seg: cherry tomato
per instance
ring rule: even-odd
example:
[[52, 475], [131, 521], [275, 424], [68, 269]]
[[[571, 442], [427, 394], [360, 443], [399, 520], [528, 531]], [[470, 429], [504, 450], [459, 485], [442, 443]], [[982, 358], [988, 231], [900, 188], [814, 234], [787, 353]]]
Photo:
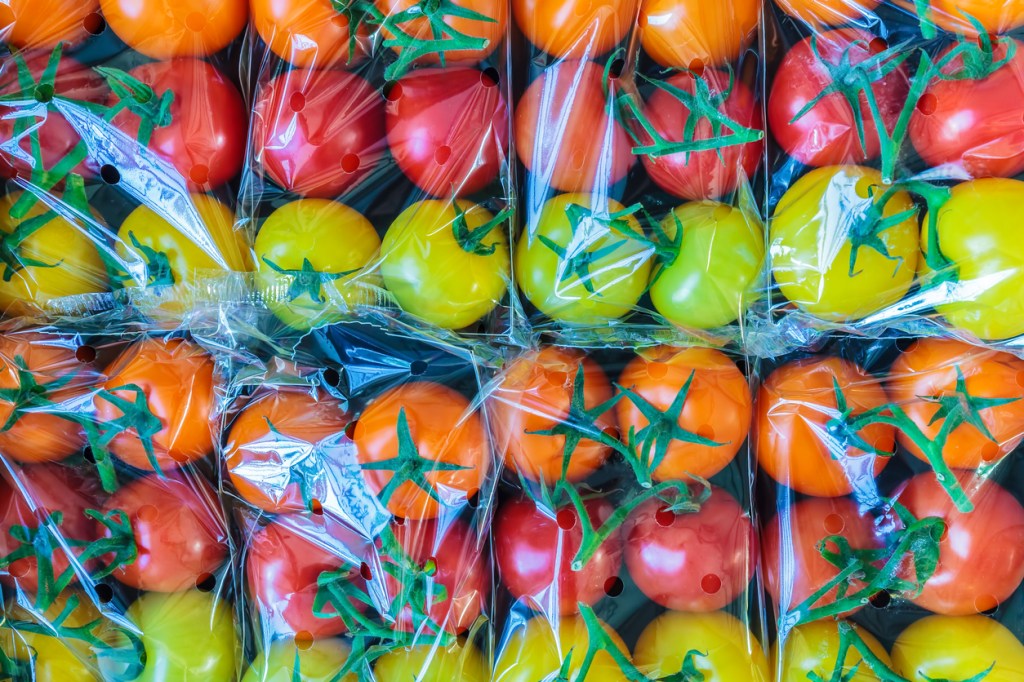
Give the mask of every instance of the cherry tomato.
[[445, 505], [458, 505], [478, 492], [489, 468], [490, 454], [481, 420], [464, 397], [452, 389], [436, 383], [422, 381], [409, 383], [391, 389], [373, 400], [358, 418], [353, 434], [358, 460], [363, 466], [391, 461], [396, 470], [363, 468], [363, 476], [377, 492], [382, 492], [402, 465], [398, 460], [421, 463], [412, 466], [421, 467], [424, 460], [464, 467], [454, 470], [426, 470], [419, 485], [414, 478], [401, 482], [387, 500], [382, 500], [394, 515], [408, 519], [431, 519], [440, 515], [442, 509], [439, 494], [443, 492]]
[[[823, 33], [804, 39], [789, 50], [776, 72], [768, 102], [768, 120], [770, 129], [778, 144], [791, 156], [803, 164], [821, 166], [867, 162], [878, 157], [882, 149], [877, 126], [866, 96], [858, 93], [859, 108], [855, 113], [841, 92], [834, 91], [822, 98], [807, 112], [802, 111], [833, 83], [830, 71], [846, 61], [855, 67], [888, 48], [883, 40], [859, 29], [842, 29]], [[868, 70], [867, 78], [872, 79], [870, 87], [886, 132], [893, 129], [905, 103], [909, 88], [906, 66], [901, 65], [883, 77], [878, 78], [877, 68]], [[863, 143], [858, 132], [857, 119], [863, 124]], [[836, 0], [843, 5], [848, 0]]]
[[[507, 4], [502, 0], [447, 0], [428, 2], [421, 0], [376, 0], [375, 4], [379, 11], [390, 18], [391, 22], [385, 22], [382, 28], [384, 39], [397, 42], [391, 48], [402, 58], [419, 55], [413, 62], [417, 63], [445, 65], [483, 61], [502, 45], [507, 29]], [[456, 35], [471, 38], [471, 45], [460, 49], [454, 49], [457, 45], [449, 43]], [[399, 21], [394, 17], [408, 12], [406, 19]], [[445, 50], [434, 50], [438, 43], [444, 44]], [[430, 43], [430, 49], [422, 50], [423, 43]], [[411, 56], [404, 55], [405, 50], [414, 50]]]
[[673, 240], [680, 225], [684, 231], [675, 260], [657, 265], [649, 290], [655, 309], [671, 323], [695, 329], [711, 329], [724, 326], [743, 318], [750, 304], [758, 298], [765, 249], [763, 227], [760, 219], [754, 212], [711, 201], [690, 202], [674, 209], [661, 221], [661, 230]]
[[268, 177], [287, 191], [311, 197], [330, 198], [349, 191], [372, 175], [383, 159], [385, 134], [383, 100], [367, 81], [354, 74], [345, 72], [296, 69], [281, 74], [259, 89], [254, 107], [252, 138], [257, 149], [255, 161], [261, 164]]
[[557, 2], [545, 0], [512, 0], [513, 12], [519, 28], [533, 45], [558, 59], [593, 59], [610, 50], [621, 42], [633, 26], [636, 18], [637, 0], [568, 0]]
[[465, 200], [446, 201], [426, 200], [412, 204], [396, 218], [389, 228], [382, 241], [380, 271], [386, 287], [405, 311], [436, 326], [451, 329], [461, 329], [474, 324], [493, 311], [508, 293], [510, 274], [510, 258], [507, 239], [508, 225], [481, 206]]
[[[778, 482], [804, 494], [828, 497], [842, 496], [854, 491], [876, 490], [874, 479], [887, 465], [890, 458], [849, 445], [840, 452], [832, 452], [838, 445], [825, 437], [829, 422], [838, 415], [835, 388], [838, 384], [852, 417], [890, 402], [882, 383], [854, 363], [835, 357], [812, 357], [791, 362], [776, 369], [760, 387], [757, 402], [757, 459], [762, 469]], [[879, 452], [892, 453], [895, 442], [895, 427], [878, 423], [868, 425], [857, 432], [857, 436]]]
[[719, 66], [735, 62], [756, 36], [760, 20], [761, 0], [742, 0], [726, 4], [711, 4], [695, 0], [643, 0], [638, 20], [640, 38], [644, 51], [662, 66], [701, 72], [704, 66]]
[[[561, 674], [564, 678], [563, 664], [569, 658], [567, 679], [577, 682], [584, 682], [577, 675], [590, 647], [590, 635], [583, 620], [577, 616], [567, 617], [551, 622], [546, 615], [538, 615], [525, 622], [516, 622], [497, 659], [491, 682], [533, 682], [556, 679]], [[594, 656], [585, 678], [586, 682], [624, 682], [628, 679], [619, 666], [607, 651], [598, 650]], [[628, 658], [628, 651], [622, 639], [607, 624], [601, 623], [602, 628], [615, 647]]]
[[[524, 600], [529, 607], [549, 616], [570, 615], [578, 612], [580, 602], [592, 605], [604, 597], [615, 584], [622, 561], [622, 539], [617, 531], [602, 542], [580, 571], [572, 571], [572, 563], [583, 542], [584, 535], [578, 512], [571, 504], [554, 511], [542, 508], [530, 499], [516, 499], [502, 504], [498, 510], [493, 529], [496, 560], [502, 581], [515, 598]], [[590, 498], [584, 503], [591, 526], [599, 529], [614, 513], [614, 506], [603, 498]]]
[[768, 682], [772, 679], [762, 646], [742, 621], [725, 612], [696, 613], [667, 612], [652, 620], [641, 634], [634, 650], [634, 664], [651, 679], [662, 679], [681, 674], [692, 651], [697, 653], [692, 658], [693, 667], [705, 682], [728, 682], [733, 681]]
[[507, 159], [509, 129], [509, 113], [497, 80], [476, 68], [417, 69], [397, 82], [387, 93], [386, 124], [388, 145], [397, 165], [408, 178], [429, 194], [447, 199], [475, 194], [493, 182]]
[[[658, 86], [643, 107], [645, 118], [661, 138], [670, 142], [721, 140], [719, 148], [695, 152], [682, 152], [660, 156], [642, 155], [643, 166], [654, 183], [667, 192], [684, 199], [716, 199], [732, 194], [740, 185], [753, 179], [763, 155], [763, 142], [758, 140], [740, 144], [731, 144], [730, 137], [740, 134], [704, 118], [690, 122], [691, 110], [675, 95]], [[716, 102], [719, 112], [742, 129], [763, 132], [763, 119], [754, 95], [748, 86], [723, 71], [710, 69], [697, 76], [687, 70], [664, 80], [665, 85], [693, 95], [700, 86], [694, 80], [699, 77], [709, 90], [711, 102]], [[655, 142], [647, 131], [639, 131], [640, 145], [650, 145]]]
[[[338, 5], [329, 0], [250, 0], [253, 26], [260, 37], [275, 54], [299, 68], [324, 68], [344, 66], [361, 58], [369, 49], [367, 31], [362, 27], [357, 27], [356, 35], [352, 36], [352, 28], [347, 15], [338, 11]], [[354, 36], [355, 51], [351, 50]]]
[[335, 677], [344, 665], [351, 653], [351, 648], [345, 640], [331, 638], [308, 642], [300, 640], [278, 640], [261, 650], [243, 677], [241, 682], [359, 682], [356, 673], [350, 673], [339, 679]]
[[21, 49], [52, 48], [61, 42], [70, 47], [87, 40], [92, 32], [101, 29], [102, 25], [98, 13], [100, 0], [10, 0], [0, 7], [0, 35], [4, 42]]
[[750, 518], [738, 502], [725, 490], [712, 487], [712, 493], [697, 512], [675, 513], [662, 500], [648, 500], [631, 513], [623, 527], [625, 561], [631, 576], [643, 593], [651, 600], [670, 609], [694, 612], [708, 612], [722, 608], [742, 594], [753, 577], [756, 560], [757, 540]]
[[[781, 659], [778, 640], [773, 646], [772, 654], [778, 682], [804, 682], [817, 676], [821, 679], [830, 679], [836, 669], [840, 650], [840, 638], [837, 621], [824, 619], [797, 626], [791, 630], [781, 650]], [[841, 665], [841, 677], [848, 682], [878, 682], [879, 678], [870, 668], [856, 648], [850, 646]], [[875, 636], [863, 628], [853, 626], [870, 651], [887, 666], [891, 667], [889, 654]]]
[[1011, 596], [1024, 579], [1024, 507], [1008, 492], [995, 482], [976, 480], [967, 472], [958, 475], [958, 479], [975, 506], [972, 512], [957, 512], [951, 499], [932, 473], [921, 474], [910, 480], [898, 495], [898, 500], [917, 518], [938, 517], [943, 520], [946, 529], [939, 546], [938, 568], [913, 600], [917, 605], [943, 615], [970, 615], [993, 609]]
[[246, 24], [249, 4], [242, 0], [100, 0], [101, 9], [108, 25], [129, 46], [151, 58], [164, 59], [181, 56], [208, 56], [225, 48], [239, 35]]
[[172, 469], [206, 456], [213, 448], [211, 423], [215, 406], [214, 383], [214, 366], [212, 358], [194, 343], [181, 339], [146, 338], [128, 347], [106, 370], [107, 380], [93, 400], [98, 420], [105, 425], [127, 425], [109, 443], [110, 451], [127, 464], [146, 471], [155, 471], [154, 464], [162, 470]]
[[931, 616], [915, 621], [900, 634], [893, 645], [892, 656], [895, 671], [912, 682], [925, 682], [944, 679], [953, 680], [983, 679], [987, 682], [1015, 682], [1024, 676], [1024, 648], [1014, 634], [1006, 627], [993, 619], [978, 615], [956, 617], [946, 616]]
[[[913, 283], [919, 257], [919, 228], [917, 211], [911, 197], [904, 191], [894, 191], [883, 183], [879, 171], [862, 166], [837, 166], [817, 169], [803, 176], [789, 188], [777, 206], [770, 224], [769, 241], [773, 275], [782, 294], [802, 310], [829, 321], [858, 320], [899, 301]], [[883, 219], [894, 220], [898, 215], [904, 218], [881, 231]]]
[[382, 682], [412, 680], [419, 682], [450, 682], [454, 680], [461, 682], [486, 682], [490, 679], [486, 661], [478, 649], [471, 643], [458, 642], [444, 648], [433, 644], [421, 644], [404, 648], [392, 649], [378, 659], [374, 668], [375, 679]]
[[[520, 100], [515, 113], [514, 131], [519, 158], [532, 175], [527, 181], [527, 187], [537, 188], [536, 194], [542, 195], [545, 185], [565, 192], [587, 192], [612, 185], [625, 178], [635, 159], [632, 153], [632, 143], [626, 130], [617, 120], [614, 111], [615, 83], [610, 81], [608, 95], [604, 89], [604, 75], [601, 67], [591, 62], [568, 61], [558, 63], [550, 67], [530, 85]], [[558, 4], [561, 10], [567, 5]]]
[[[1010, 32], [1024, 25], [1024, 3], [1019, 0], [1002, 0], [998, 2], [991, 2], [987, 0], [930, 0], [924, 6], [926, 10], [926, 18], [945, 30], [973, 37], [978, 36], [978, 30], [973, 21], [979, 22], [983, 30], [991, 34], [1001, 34]], [[921, 4], [906, 0], [896, 0], [896, 5], [917, 13]]]
[[[564, 477], [571, 482], [581, 481], [601, 467], [612, 452], [608, 445], [589, 438], [581, 438], [571, 452], [565, 452], [566, 439], [563, 434], [546, 434], [541, 432], [552, 430], [569, 417], [575, 391], [582, 393], [583, 405], [577, 405], [577, 410], [593, 410], [612, 398], [612, 389], [607, 377], [601, 367], [578, 351], [550, 346], [546, 346], [521, 356], [507, 365], [498, 385], [488, 399], [496, 448], [504, 453], [505, 463], [511, 470], [531, 480], [552, 483]], [[595, 430], [614, 436], [617, 432], [614, 413], [609, 409], [597, 415], [593, 421]]]
[[[890, 395], [930, 440], [934, 440], [943, 428], [946, 419], [937, 414], [943, 407], [934, 400], [939, 396], [954, 401], [963, 399], [963, 394], [958, 392], [959, 376], [963, 377], [967, 395], [982, 400], [1009, 401], [988, 407], [974, 408], [988, 434], [969, 423], [963, 423], [949, 432], [943, 450], [943, 459], [952, 468], [973, 469], [997, 461], [1014, 450], [1024, 437], [1024, 405], [1021, 401], [1021, 384], [1024, 380], [1024, 362], [1011, 354], [986, 350], [951, 339], [926, 338], [916, 341], [898, 358], [891, 368], [887, 387]], [[900, 443], [918, 458], [924, 459], [921, 450], [903, 430], [898, 435]]]
[[[710, 478], [728, 466], [744, 443], [751, 423], [752, 399], [748, 382], [732, 360], [719, 351], [705, 348], [684, 348], [658, 347], [642, 352], [625, 367], [617, 383], [632, 392], [617, 403], [616, 412], [621, 433], [634, 431], [639, 439], [651, 423], [648, 414], [650, 409], [668, 415], [685, 390], [685, 398], [668, 424], [676, 424], [679, 429], [716, 444], [684, 441], [678, 438], [669, 442], [661, 460], [652, 472], [653, 478], [662, 481], [695, 477]], [[653, 435], [642, 444], [641, 452], [652, 460], [659, 455]]]
[[623, 205], [612, 199], [602, 199], [599, 195], [560, 194], [544, 203], [533, 229], [521, 235], [516, 245], [514, 265], [516, 281], [525, 297], [545, 315], [558, 322], [573, 325], [604, 325], [633, 311], [646, 289], [650, 279], [654, 250], [649, 243], [635, 238], [644, 230], [634, 215], [620, 215], [627, 212]]
[[775, 0], [776, 4], [788, 15], [817, 29], [829, 25], [834, 26], [851, 23], [863, 24], [873, 16], [873, 12], [880, 4], [882, 0]]

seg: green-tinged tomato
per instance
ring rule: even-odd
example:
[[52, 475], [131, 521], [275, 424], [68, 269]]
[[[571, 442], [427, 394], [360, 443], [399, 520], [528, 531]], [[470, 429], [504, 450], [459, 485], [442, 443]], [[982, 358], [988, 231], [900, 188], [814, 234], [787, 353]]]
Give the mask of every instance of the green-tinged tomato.
[[[537, 682], [541, 680], [565, 680], [569, 682], [627, 682], [628, 678], [621, 668], [607, 651], [599, 650], [593, 658], [589, 671], [584, 679], [578, 675], [590, 645], [590, 636], [584, 621], [579, 617], [566, 617], [553, 624], [545, 615], [539, 615], [516, 627], [499, 655], [492, 678], [492, 682]], [[614, 645], [628, 658], [628, 651], [618, 634], [605, 624], [601, 625]]]
[[487, 682], [489, 678], [487, 664], [478, 649], [471, 643], [463, 644], [457, 643], [445, 648], [426, 644], [390, 651], [377, 660], [374, 669], [375, 682], [405, 682], [411, 679], [420, 682]]
[[674, 209], [661, 223], [661, 229], [670, 240], [675, 240], [680, 228], [682, 235], [675, 258], [656, 270], [650, 293], [654, 305], [658, 312], [672, 323], [698, 329], [711, 329], [729, 324], [743, 316], [752, 301], [756, 299], [765, 252], [763, 227], [759, 218], [751, 212], [714, 201], [699, 201], [685, 204]]
[[509, 287], [510, 258], [507, 239], [507, 214], [494, 215], [482, 207], [463, 200], [454, 201], [424, 200], [413, 204], [398, 216], [385, 234], [381, 249], [381, 270], [386, 287], [405, 311], [429, 323], [443, 328], [460, 329], [473, 324], [492, 311], [505, 296]]
[[[0, 630], [0, 650], [9, 657], [25, 663], [31, 671], [33, 682], [95, 682], [99, 679], [94, 672], [97, 666], [95, 653], [85, 641], [34, 633], [3, 626]], [[79, 605], [71, 611], [63, 625], [69, 628], [83, 627], [100, 618], [100, 614], [84, 592], [75, 587], [64, 591], [45, 612], [44, 618], [51, 623], [67, 606], [70, 598], [76, 599]], [[5, 607], [5, 622], [18, 621], [33, 623], [39, 622], [29, 611], [12, 600]]]
[[[689, 671], [693, 679], [700, 679], [706, 682], [769, 682], [771, 678], [766, 658], [760, 643], [740, 620], [725, 612], [689, 613], [670, 611], [654, 619], [641, 634], [634, 651], [634, 664], [651, 679], [663, 679]], [[694, 670], [702, 676], [693, 675]]]
[[993, 619], [980, 615], [965, 616], [929, 616], [915, 622], [902, 632], [893, 645], [892, 656], [895, 671], [912, 682], [925, 682], [943, 680], [982, 680], [986, 682], [1018, 682], [1024, 678], [1024, 647], [1009, 629]]
[[340, 321], [352, 308], [375, 303], [380, 287], [380, 276], [370, 267], [379, 252], [380, 240], [372, 224], [359, 212], [341, 203], [323, 199], [300, 199], [284, 205], [273, 212], [261, 226], [254, 245], [258, 281], [263, 295], [273, 313], [286, 325], [301, 331]]
[[[841, 677], [847, 682], [880, 682], [881, 678], [872, 670], [857, 649], [852, 646], [848, 649], [844, 659], [840, 664], [840, 637], [838, 623], [830, 618], [798, 626], [791, 631], [787, 638], [780, 659], [778, 641], [773, 647], [772, 654], [778, 682], [805, 682], [811, 679], [831, 679], [837, 667], [841, 665]], [[864, 642], [872, 653], [887, 667], [891, 667], [891, 661], [884, 647], [873, 635], [862, 628], [856, 628], [856, 633]]]
[[919, 260], [919, 231], [918, 212], [908, 193], [886, 186], [877, 170], [859, 166], [831, 166], [811, 171], [792, 185], [779, 202], [771, 221], [769, 238], [772, 272], [782, 294], [802, 310], [828, 321], [856, 321], [901, 300], [912, 285]]
[[351, 652], [351, 647], [343, 640], [332, 638], [309, 641], [290, 639], [277, 641], [271, 644], [255, 658], [241, 682], [357, 682], [357, 675], [351, 672], [338, 680], [337, 675], [345, 664]]
[[532, 230], [520, 236], [515, 252], [515, 274], [518, 285], [527, 299], [545, 315], [558, 322], [573, 325], [599, 325], [618, 319], [632, 312], [649, 285], [655, 248], [645, 237], [634, 211], [613, 200], [585, 194], [561, 194], [545, 203]]

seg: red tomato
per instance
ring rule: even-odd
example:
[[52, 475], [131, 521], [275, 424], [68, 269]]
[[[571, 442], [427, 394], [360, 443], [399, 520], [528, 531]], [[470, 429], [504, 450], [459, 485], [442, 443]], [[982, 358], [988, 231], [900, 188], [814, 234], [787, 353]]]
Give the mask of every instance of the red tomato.
[[351, 36], [351, 27], [347, 16], [339, 12], [332, 0], [250, 0], [253, 26], [258, 34], [274, 53], [299, 68], [324, 68], [341, 66], [359, 59], [369, 48], [366, 32], [362, 27], [357, 31], [356, 52], [350, 54]]
[[[169, 90], [175, 95], [170, 110], [170, 124], [153, 130], [149, 145], [161, 158], [172, 164], [188, 183], [190, 190], [208, 190], [218, 187], [233, 178], [241, 168], [244, 156], [248, 127], [247, 110], [237, 89], [221, 72], [207, 62], [196, 59], [177, 59], [172, 61], [147, 63], [132, 70], [131, 75], [153, 88], [157, 98]], [[113, 123], [132, 137], [138, 137], [140, 117], [126, 110], [113, 119]]]
[[[854, 113], [841, 92], [830, 93], [798, 119], [794, 120], [807, 105], [833, 83], [826, 65], [836, 66], [846, 59], [853, 65], [862, 63], [888, 48], [884, 40], [864, 31], [856, 29], [841, 29], [814, 35], [819, 55], [815, 54], [810, 36], [790, 49], [779, 66], [774, 79], [768, 103], [768, 122], [772, 134], [783, 149], [801, 163], [818, 166], [865, 163], [878, 157], [881, 151], [879, 133], [864, 93], [859, 94], [859, 111]], [[908, 75], [904, 64], [885, 76], [872, 82], [870, 89], [876, 100], [886, 132], [892, 130], [903, 108], [909, 89]], [[855, 116], [862, 120], [864, 129], [864, 144], [859, 140]]]
[[186, 56], [206, 56], [217, 52], [228, 46], [241, 32], [246, 24], [249, 4], [244, 0], [100, 0], [103, 15], [111, 29], [129, 46], [146, 55], [158, 59]]
[[[644, 167], [653, 181], [667, 192], [685, 199], [715, 199], [731, 194], [743, 182], [752, 178], [760, 163], [763, 150], [763, 141], [755, 141], [706, 151], [641, 157]], [[725, 96], [718, 109], [737, 125], [754, 130], [764, 130], [760, 109], [750, 88], [737, 79], [729, 92], [729, 74], [715, 70], [706, 70], [701, 77], [708, 86], [713, 97]], [[691, 111], [678, 98], [658, 87], [643, 107], [646, 118], [662, 138], [672, 142], [682, 142]], [[704, 118], [696, 122], [691, 139], [697, 141], [731, 135], [729, 131]], [[666, 80], [667, 84], [693, 94], [695, 89], [694, 76], [688, 72], [680, 72]], [[647, 133], [640, 131], [640, 144], [647, 145], [654, 142]]]
[[[853, 416], [887, 404], [889, 399], [881, 382], [855, 364], [837, 357], [811, 357], [791, 362], [776, 369], [760, 387], [757, 403], [757, 457], [759, 465], [776, 481], [804, 494], [828, 497], [843, 496], [855, 490], [875, 490], [874, 478], [888, 465], [889, 458], [864, 451], [848, 443], [842, 453], [833, 452], [836, 446], [826, 436], [828, 423], [838, 416], [835, 388], [837, 383]], [[895, 440], [895, 428], [882, 424], [871, 424], [858, 431], [857, 436], [880, 452], [893, 452]]]
[[[792, 610], [809, 598], [815, 592], [838, 575], [839, 569], [825, 559], [818, 548], [819, 543], [827, 537], [835, 535], [844, 537], [854, 549], [879, 549], [885, 546], [885, 541], [870, 515], [860, 513], [856, 504], [848, 498], [812, 498], [802, 500], [775, 516], [762, 532], [762, 558], [765, 574], [766, 590], [780, 611]], [[834, 603], [837, 597], [837, 588], [828, 592], [811, 606], [822, 607]], [[852, 592], [863, 588], [864, 584], [854, 578], [850, 583]]]
[[[1005, 37], [994, 46], [994, 59], [1005, 59], [1009, 45], [1015, 46], [1016, 52], [1011, 61], [985, 79], [935, 79], [919, 101], [910, 120], [909, 133], [911, 141], [923, 160], [931, 166], [943, 166], [949, 169], [948, 177], [962, 178], [964, 173], [971, 178], [994, 177], [1011, 177], [1024, 172], [1024, 128], [1020, 125], [1024, 118], [1024, 43]], [[947, 77], [964, 71], [964, 59], [958, 58], [949, 63], [942, 71]], [[954, 48], [950, 47], [937, 60]]]
[[228, 540], [226, 523], [215, 491], [203, 480], [172, 473], [166, 476], [150, 474], [125, 485], [113, 494], [104, 505], [104, 512], [120, 510], [126, 513], [132, 526], [138, 552], [137, 560], [116, 570], [114, 576], [123, 583], [139, 590], [161, 592], [174, 592], [192, 589], [211, 576], [228, 556]]
[[466, 68], [419, 69], [398, 81], [387, 94], [386, 117], [387, 137], [392, 155], [401, 170], [424, 191], [442, 198], [470, 195], [483, 189], [496, 178], [507, 156], [509, 129], [508, 110], [497, 81], [479, 70]]
[[513, 0], [513, 9], [516, 21], [523, 34], [538, 48], [557, 58], [580, 59], [593, 59], [608, 51], [622, 41], [634, 24], [637, 10], [637, 0]]
[[737, 501], [725, 490], [712, 487], [712, 493], [698, 512], [678, 513], [672, 511], [659, 499], [648, 500], [631, 513], [623, 527], [625, 562], [631, 576], [641, 591], [654, 602], [673, 610], [693, 612], [706, 612], [721, 609], [742, 594], [753, 577], [757, 554], [757, 538], [749, 516]]
[[[84, 514], [87, 509], [98, 509], [101, 503], [102, 493], [98, 480], [67, 467], [56, 464], [25, 465], [18, 474], [18, 485], [24, 487], [24, 492], [12, 486], [6, 479], [0, 481], [0, 557], [5, 557], [23, 546], [11, 536], [11, 529], [18, 525], [32, 530], [39, 527], [41, 518], [56, 513], [62, 514], [62, 521], [56, 530], [65, 541], [92, 542], [98, 538], [93, 520]], [[26, 557], [15, 561], [0, 572], [0, 581], [12, 589], [17, 588], [34, 594], [39, 586], [37, 557]], [[71, 564], [64, 550], [56, 547], [50, 556], [54, 577], [61, 576]], [[74, 548], [72, 554], [79, 557], [83, 548]], [[96, 561], [86, 563], [86, 569], [94, 568]], [[32, 505], [28, 503], [26, 495], [32, 499]]]
[[[420, 0], [376, 0], [377, 9], [386, 16], [392, 17], [400, 13], [415, 10], [428, 16], [415, 16], [415, 12], [411, 12], [412, 17], [395, 24], [402, 39], [414, 38], [420, 41], [443, 41], [451, 38], [454, 33], [485, 41], [480, 49], [445, 50], [425, 53], [413, 62], [419, 64], [453, 64], [479, 62], [484, 60], [502, 44], [507, 30], [507, 4], [505, 0], [447, 0], [443, 2], [424, 2]], [[385, 25], [382, 31], [386, 40], [399, 37]], [[489, 21], [465, 15], [470, 13], [488, 17]], [[392, 49], [401, 55], [405, 48], [396, 45]], [[438, 36], [438, 27], [443, 24], [444, 35]], [[440, 8], [430, 15], [428, 9], [432, 7]]]
[[[493, 538], [499, 573], [503, 582], [514, 597], [525, 601], [526, 605], [551, 617], [569, 615], [578, 612], [580, 602], [593, 606], [613, 588], [622, 562], [622, 539], [618, 530], [604, 541], [579, 571], [572, 571], [572, 563], [583, 541], [583, 530], [576, 507], [567, 505], [555, 511], [542, 508], [530, 499], [523, 498], [506, 502], [499, 508], [494, 521]], [[612, 504], [603, 498], [590, 498], [584, 504], [593, 528], [599, 528], [615, 512]]]
[[102, 23], [98, 14], [100, 0], [9, 0], [0, 6], [0, 39], [16, 48], [25, 49], [41, 48], [50, 49], [61, 43], [71, 46], [86, 40], [91, 33], [102, 28]]
[[297, 69], [280, 75], [259, 89], [253, 113], [254, 130], [252, 135], [257, 148], [257, 157], [270, 179], [288, 191], [311, 197], [332, 198], [352, 189], [369, 175], [382, 160], [385, 135], [383, 102], [379, 94], [361, 76], [341, 71], [313, 71]]
[[638, 20], [641, 41], [645, 52], [662, 66], [700, 71], [706, 66], [718, 66], [735, 62], [743, 51], [756, 37], [761, 15], [761, 0], [737, 0], [727, 3], [710, 3], [703, 0], [643, 0]]
[[1011, 596], [1024, 579], [1024, 507], [1006, 490], [994, 482], [977, 479], [970, 473], [960, 473], [957, 478], [976, 507], [971, 513], [958, 512], [951, 499], [932, 473], [923, 473], [911, 479], [896, 497], [916, 518], [938, 517], [944, 520], [946, 531], [941, 540], [938, 567], [914, 601], [917, 605], [943, 615], [968, 615], [993, 609]]
[[609, 82], [609, 96], [603, 92], [603, 68], [591, 62], [567, 61], [552, 65], [530, 85], [520, 100], [515, 115], [516, 147], [521, 161], [539, 183], [566, 192], [585, 192], [617, 183], [625, 177], [634, 161], [631, 140], [614, 115], [615, 82]]

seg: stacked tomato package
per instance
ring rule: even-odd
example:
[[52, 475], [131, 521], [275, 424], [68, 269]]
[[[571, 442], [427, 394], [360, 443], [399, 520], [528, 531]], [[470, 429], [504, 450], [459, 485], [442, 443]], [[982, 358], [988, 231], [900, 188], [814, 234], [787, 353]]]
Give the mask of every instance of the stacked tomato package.
[[708, 2], [700, 0], [513, 0], [516, 89], [515, 144], [521, 167], [519, 202], [520, 232], [514, 250], [514, 273], [520, 299], [532, 328], [575, 344], [622, 343], [640, 339], [737, 341], [745, 315], [757, 293], [763, 290], [764, 236], [759, 207], [764, 187], [762, 77], [758, 54], [760, 1]]

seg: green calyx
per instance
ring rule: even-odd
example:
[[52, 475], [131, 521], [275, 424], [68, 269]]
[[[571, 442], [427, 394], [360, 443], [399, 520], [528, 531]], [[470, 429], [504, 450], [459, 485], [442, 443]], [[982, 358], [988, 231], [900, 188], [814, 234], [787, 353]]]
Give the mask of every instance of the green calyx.
[[848, 237], [851, 247], [848, 276], [853, 277], [857, 275], [856, 264], [861, 248], [868, 248], [875, 251], [887, 259], [894, 262], [896, 272], [904, 263], [904, 258], [892, 256], [881, 235], [887, 231], [917, 217], [917, 208], [913, 207], [890, 216], [883, 215], [891, 199], [902, 189], [897, 184], [887, 188], [876, 200], [874, 196], [876, 187], [869, 188], [869, 197], [870, 203], [864, 211], [856, 215], [850, 229]]
[[494, 229], [505, 224], [511, 217], [514, 211], [508, 206], [491, 219], [476, 228], [469, 228], [465, 213], [456, 200], [452, 205], [456, 214], [452, 227], [453, 236], [464, 252], [485, 257], [493, 255], [496, 251], [497, 245], [497, 239], [486, 244], [485, 241]]
[[[397, 59], [385, 69], [385, 78], [389, 80], [400, 78], [420, 59], [429, 55], [437, 55], [441, 67], [446, 66], [446, 55], [455, 51], [479, 51], [488, 47], [489, 40], [466, 34], [456, 29], [449, 23], [452, 18], [492, 23], [497, 23], [494, 18], [461, 6], [452, 0], [420, 0], [408, 8], [385, 17], [379, 21], [387, 36], [381, 44], [396, 51]], [[408, 30], [405, 25], [411, 22], [426, 22], [429, 37], [421, 37], [422, 30]]]
[[[147, 280], [145, 286], [154, 288], [172, 286], [176, 283], [175, 277], [168, 256], [165, 252], [158, 251], [150, 246], [139, 241], [133, 231], [129, 231], [129, 239], [133, 247], [141, 256], [146, 264]], [[121, 282], [132, 280], [131, 275], [125, 274], [119, 278]]]
[[[154, 415], [150, 409], [146, 392], [136, 384], [128, 384], [112, 389], [99, 391], [99, 398], [110, 403], [121, 412], [120, 416], [102, 425], [98, 438], [93, 446], [95, 451], [97, 444], [101, 450], [106, 451], [111, 442], [119, 435], [134, 432], [142, 445], [150, 465], [159, 476], [164, 476], [156, 456], [153, 438], [164, 428], [159, 418]], [[133, 399], [122, 397], [116, 393], [129, 393], [134, 395]]]
[[336, 273], [329, 273], [316, 270], [308, 258], [304, 257], [301, 269], [287, 269], [263, 256], [262, 261], [275, 272], [290, 279], [287, 295], [289, 301], [293, 302], [306, 295], [314, 303], [320, 305], [327, 303], [322, 290], [325, 283], [335, 281], [358, 272], [360, 268]]

